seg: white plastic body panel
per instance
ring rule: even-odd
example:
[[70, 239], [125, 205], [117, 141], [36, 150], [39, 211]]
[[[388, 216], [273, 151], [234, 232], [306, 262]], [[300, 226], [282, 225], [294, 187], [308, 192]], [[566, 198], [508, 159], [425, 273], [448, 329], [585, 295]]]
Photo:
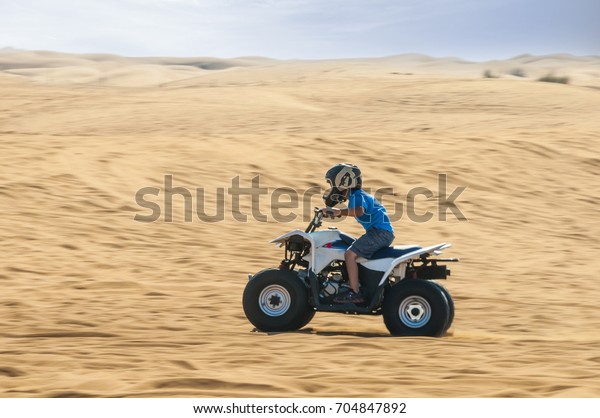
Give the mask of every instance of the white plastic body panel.
[[[294, 230], [283, 235], [271, 241], [281, 246], [292, 236], [300, 236], [311, 243], [311, 247], [310, 252], [303, 258], [309, 262], [309, 267], [316, 275], [333, 261], [338, 260], [344, 260], [345, 248], [327, 248], [326, 244], [340, 240], [340, 231], [336, 230], [326, 230], [309, 233], [299, 230]], [[381, 280], [380, 285], [384, 283], [390, 275], [403, 279], [405, 275], [406, 267], [408, 260], [419, 258], [422, 254], [429, 254], [438, 255], [443, 250], [452, 246], [449, 242], [435, 245], [414, 250], [397, 258], [386, 258], [373, 260], [369, 260], [359, 257], [357, 262], [372, 270], [384, 272]], [[407, 245], [393, 247], [398, 249], [407, 248]]]

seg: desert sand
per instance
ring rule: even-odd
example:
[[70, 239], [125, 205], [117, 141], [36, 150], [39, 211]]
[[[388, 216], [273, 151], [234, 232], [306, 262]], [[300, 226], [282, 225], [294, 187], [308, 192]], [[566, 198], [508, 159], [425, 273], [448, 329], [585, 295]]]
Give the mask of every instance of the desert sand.
[[[229, 59], [195, 58], [142, 58], [6, 50], [0, 51], [0, 182], [2, 250], [0, 254], [0, 396], [7, 397], [596, 397], [600, 396], [600, 228], [598, 218], [600, 176], [600, 57], [526, 56], [485, 63], [412, 55], [383, 58], [322, 61], [279, 61], [256, 57]], [[418, 202], [417, 211], [433, 210], [437, 216], [423, 224], [404, 217], [395, 223], [396, 243], [454, 243], [444, 255], [462, 258], [445, 284], [456, 303], [456, 320], [443, 338], [390, 338], [381, 318], [319, 313], [301, 332], [267, 334], [255, 331], [244, 315], [240, 300], [249, 273], [278, 264], [283, 254], [268, 240], [307, 224], [302, 218], [288, 223], [234, 220], [228, 211], [223, 222], [184, 222], [183, 199], [176, 197], [173, 222], [138, 223], [133, 216], [149, 212], [135, 203], [135, 192], [144, 187], [163, 187], [164, 176], [171, 173], [175, 186], [207, 189], [209, 213], [214, 208], [216, 188], [228, 188], [236, 175], [244, 188], [256, 174], [265, 188], [324, 186], [323, 174], [333, 163], [346, 161], [360, 165], [366, 187], [394, 187], [397, 195], [383, 201], [389, 207], [404, 200], [409, 189], [422, 186], [437, 192], [438, 173], [448, 173], [448, 194], [457, 187], [468, 186], [455, 203], [469, 220], [439, 219], [435, 198]], [[571, 77], [568, 85], [536, 81], [548, 73]], [[356, 236], [362, 231], [350, 218], [336, 225]], [[250, 213], [250, 199], [241, 198], [242, 212]], [[269, 202], [263, 198], [260, 210], [269, 214]], [[483, 78], [485, 69], [500, 77]], [[525, 78], [510, 74], [520, 68]], [[163, 206], [161, 197], [149, 199]], [[316, 196], [308, 206], [320, 204]]]

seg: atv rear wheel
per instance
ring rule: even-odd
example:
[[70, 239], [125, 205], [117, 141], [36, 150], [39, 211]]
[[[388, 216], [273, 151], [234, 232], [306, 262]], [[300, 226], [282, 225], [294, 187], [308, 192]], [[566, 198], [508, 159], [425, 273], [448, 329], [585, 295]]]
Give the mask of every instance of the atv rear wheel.
[[447, 323], [444, 328], [444, 332], [446, 332], [451, 326], [453, 322], [454, 318], [454, 303], [453, 299], [448, 291], [444, 286], [437, 282], [433, 281], [430, 282], [433, 283], [437, 286], [438, 286], [446, 298], [449, 308], [449, 315]]
[[268, 269], [260, 272], [251, 279], [246, 286], [243, 296], [243, 308], [247, 318], [259, 330], [269, 332], [277, 332], [297, 330], [308, 324], [316, 313], [308, 304], [308, 293], [306, 287], [300, 280], [295, 272], [275, 269]]
[[385, 295], [383, 306], [383, 313], [384, 323], [392, 335], [399, 336], [429, 336], [436, 337], [442, 335], [449, 320], [449, 304], [444, 294], [438, 285], [425, 280], [413, 279], [407, 279], [393, 286]]

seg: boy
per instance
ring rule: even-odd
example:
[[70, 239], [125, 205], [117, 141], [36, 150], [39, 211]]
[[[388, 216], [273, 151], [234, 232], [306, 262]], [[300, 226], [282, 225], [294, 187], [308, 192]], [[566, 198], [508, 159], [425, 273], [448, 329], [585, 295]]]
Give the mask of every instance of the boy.
[[[345, 252], [345, 260], [349, 278], [350, 290], [346, 293], [339, 295], [334, 299], [334, 303], [350, 303], [359, 304], [365, 302], [359, 288], [357, 257], [362, 257], [368, 259], [378, 250], [391, 245], [394, 239], [394, 232], [385, 208], [374, 197], [362, 190], [362, 182], [361, 171], [356, 165], [348, 164], [336, 164], [327, 171], [325, 178], [332, 188], [323, 197], [327, 206], [323, 211], [326, 217], [354, 216], [367, 232], [357, 239]], [[348, 200], [348, 207], [344, 209], [332, 208], [337, 204]]]

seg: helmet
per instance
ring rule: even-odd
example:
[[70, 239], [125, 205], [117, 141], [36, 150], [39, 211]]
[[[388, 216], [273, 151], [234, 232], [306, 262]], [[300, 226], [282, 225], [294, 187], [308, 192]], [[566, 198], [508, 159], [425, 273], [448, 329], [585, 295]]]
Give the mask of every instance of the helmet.
[[359, 190], [362, 186], [362, 182], [361, 171], [356, 165], [344, 163], [334, 165], [328, 170], [325, 177], [331, 187], [341, 190], [351, 189], [355, 188]]
[[331, 187], [323, 196], [326, 206], [334, 206], [339, 203], [344, 202], [347, 198], [344, 191], [348, 189], [360, 189], [362, 186], [361, 170], [355, 165], [351, 164], [342, 163], [335, 165], [328, 170], [325, 176], [325, 178]]

